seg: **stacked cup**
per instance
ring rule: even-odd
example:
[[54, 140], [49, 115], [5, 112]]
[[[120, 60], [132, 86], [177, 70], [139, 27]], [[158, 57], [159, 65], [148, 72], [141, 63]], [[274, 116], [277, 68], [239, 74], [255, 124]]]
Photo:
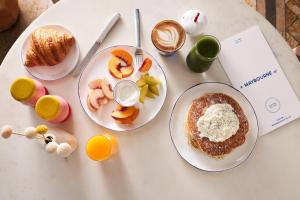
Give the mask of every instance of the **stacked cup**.
[[10, 92], [14, 99], [26, 105], [34, 107], [36, 112], [39, 117], [49, 122], [54, 123], [61, 123], [67, 120], [71, 114], [71, 110], [69, 105], [66, 100], [59, 96], [53, 95], [48, 95], [48, 91], [44, 85], [40, 82], [36, 80], [32, 79], [28, 77], [19, 77], [11, 83]]

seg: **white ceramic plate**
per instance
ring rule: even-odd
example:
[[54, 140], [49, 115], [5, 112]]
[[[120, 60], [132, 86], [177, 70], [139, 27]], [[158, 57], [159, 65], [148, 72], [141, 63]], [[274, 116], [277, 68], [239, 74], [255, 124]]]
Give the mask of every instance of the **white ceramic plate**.
[[[75, 68], [79, 58], [79, 48], [75, 38], [75, 43], [72, 47], [64, 60], [60, 63], [56, 65], [52, 66], [42, 66], [28, 67], [24, 66], [31, 75], [41, 80], [56, 80], [64, 77], [73, 71], [74, 67]], [[22, 47], [21, 53], [22, 63], [26, 62], [25, 61], [26, 55], [27, 50], [30, 48], [31, 32], [26, 39]], [[70, 31], [63, 27], [58, 25], [47, 25], [39, 28], [50, 28], [65, 32], [73, 35], [74, 38], [74, 36]]]
[[[207, 82], [196, 85], [188, 89], [177, 99], [172, 112], [170, 120], [169, 127], [171, 138], [175, 147], [182, 158], [195, 167], [207, 171], [220, 171], [232, 168], [240, 164], [248, 158], [255, 146], [258, 135], [258, 121], [253, 107], [243, 94], [231, 86], [223, 83], [211, 82]], [[193, 100], [207, 93], [223, 93], [229, 95], [237, 101], [242, 108], [249, 122], [249, 129], [244, 144], [236, 148], [230, 153], [226, 155], [221, 159], [217, 159], [209, 156], [205, 153], [189, 144], [185, 128], [185, 121], [186, 113]]]
[[[161, 80], [161, 84], [159, 90], [160, 95], [153, 99], [147, 97], [144, 104], [139, 103], [135, 106], [139, 108], [140, 112], [137, 118], [132, 125], [125, 125], [117, 124], [111, 116], [112, 111], [115, 110], [117, 103], [112, 100], [107, 105], [103, 106], [100, 110], [96, 112], [92, 112], [88, 109], [86, 100], [88, 95], [88, 83], [92, 80], [101, 78], [105, 78], [109, 81], [113, 88], [119, 80], [112, 77], [108, 70], [108, 61], [112, 58], [111, 51], [117, 48], [121, 48], [127, 51], [132, 55], [134, 61], [134, 53], [136, 48], [132, 46], [122, 45], [114, 46], [98, 51], [85, 68], [81, 74], [79, 81], [78, 91], [81, 104], [83, 108], [86, 113], [93, 121], [102, 126], [109, 129], [117, 131], [126, 131], [135, 129], [140, 127], [144, 125], [150, 121], [158, 114], [164, 103], [166, 97], [167, 89], [167, 85], [166, 78], [162, 69], [158, 62], [150, 54], [143, 50], [143, 58], [149, 57], [152, 61], [152, 66], [148, 74], [155, 76]], [[134, 65], [134, 72], [131, 76], [125, 79], [134, 81], [138, 80], [141, 74], [138, 71], [138, 67]]]

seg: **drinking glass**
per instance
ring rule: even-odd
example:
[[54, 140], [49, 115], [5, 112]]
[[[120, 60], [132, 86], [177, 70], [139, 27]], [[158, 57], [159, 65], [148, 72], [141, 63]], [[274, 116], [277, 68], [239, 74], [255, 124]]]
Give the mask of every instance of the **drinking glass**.
[[113, 135], [105, 133], [106, 134], [102, 134], [94, 136], [88, 140], [86, 147], [86, 152], [89, 158], [95, 161], [101, 161], [106, 160], [109, 158], [118, 151], [118, 144], [117, 140]]
[[220, 51], [221, 47], [219, 40], [215, 37], [210, 35], [203, 35], [190, 51], [186, 59], [186, 62], [191, 71], [198, 73], [201, 73], [207, 71], [213, 62], [217, 57]]

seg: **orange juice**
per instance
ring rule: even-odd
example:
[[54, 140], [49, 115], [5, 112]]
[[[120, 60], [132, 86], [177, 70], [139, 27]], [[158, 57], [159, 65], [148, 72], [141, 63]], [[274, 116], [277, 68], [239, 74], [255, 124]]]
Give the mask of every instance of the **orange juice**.
[[118, 146], [116, 138], [113, 135], [109, 134], [102, 134], [94, 136], [88, 140], [86, 147], [86, 152], [89, 158], [93, 160], [98, 161], [105, 160], [109, 158], [115, 153], [117, 152], [118, 148], [117, 149]]

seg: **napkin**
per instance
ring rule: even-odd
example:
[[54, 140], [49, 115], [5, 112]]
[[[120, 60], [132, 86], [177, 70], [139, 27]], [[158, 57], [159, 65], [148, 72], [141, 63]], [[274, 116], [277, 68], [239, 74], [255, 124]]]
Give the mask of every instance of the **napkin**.
[[258, 118], [259, 128], [260, 129], [259, 136], [263, 135], [296, 119], [300, 116], [300, 103], [296, 95], [290, 85], [287, 79], [262, 33], [259, 26], [254, 26], [221, 42], [221, 47], [222, 49], [219, 55], [219, 59], [233, 86], [241, 91], [248, 99], [254, 108]]

